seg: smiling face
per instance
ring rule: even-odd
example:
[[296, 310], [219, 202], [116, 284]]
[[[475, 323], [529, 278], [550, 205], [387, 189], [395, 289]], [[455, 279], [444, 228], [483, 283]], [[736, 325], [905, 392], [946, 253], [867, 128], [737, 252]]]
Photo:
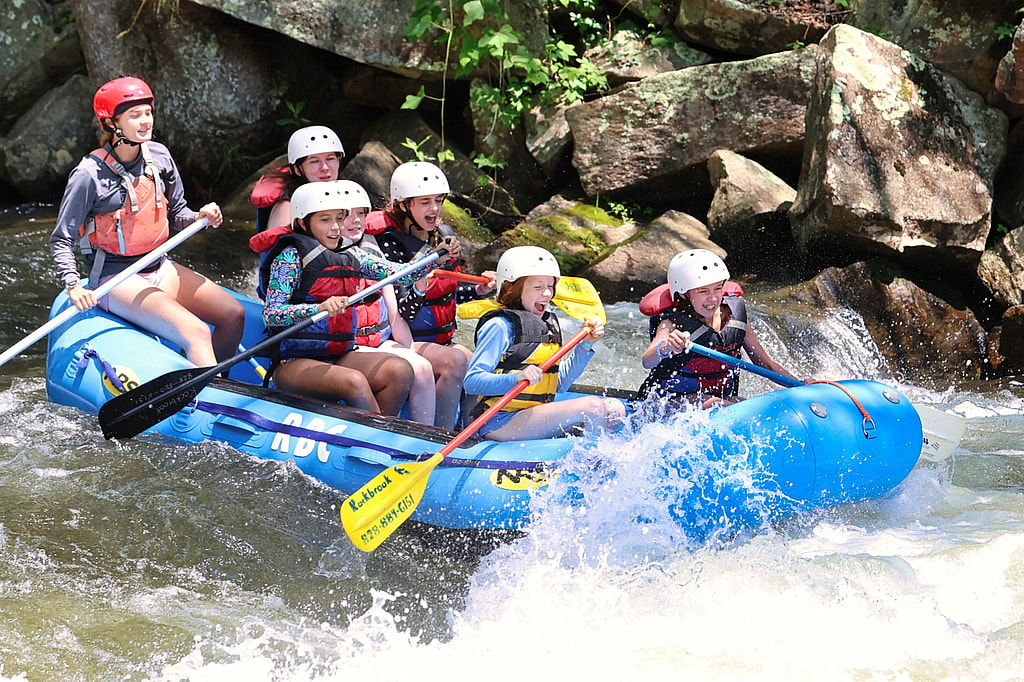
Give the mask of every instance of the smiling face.
[[437, 228], [441, 211], [446, 195], [444, 194], [412, 197], [406, 201], [407, 209], [417, 227], [424, 231], [429, 232]]
[[365, 207], [358, 207], [350, 210], [342, 226], [342, 236], [354, 242], [358, 242], [362, 238], [365, 227], [365, 218], [368, 211]]
[[686, 295], [698, 316], [705, 320], [711, 320], [723, 302], [725, 280], [722, 281], [704, 286], [688, 290]]
[[311, 235], [318, 240], [320, 244], [333, 251], [338, 247], [343, 235], [343, 225], [346, 219], [348, 212], [342, 209], [319, 211], [308, 216], [308, 228]]
[[114, 126], [119, 129], [124, 137], [131, 142], [138, 143], [151, 141], [154, 118], [152, 105], [148, 104], [140, 104], [126, 110], [114, 119]]
[[337, 181], [340, 164], [340, 157], [335, 151], [311, 155], [299, 160], [298, 167], [303, 176], [311, 182]]
[[537, 275], [525, 277], [521, 297], [521, 303], [524, 310], [540, 317], [546, 312], [549, 304], [555, 293], [555, 278], [550, 276], [541, 276]]

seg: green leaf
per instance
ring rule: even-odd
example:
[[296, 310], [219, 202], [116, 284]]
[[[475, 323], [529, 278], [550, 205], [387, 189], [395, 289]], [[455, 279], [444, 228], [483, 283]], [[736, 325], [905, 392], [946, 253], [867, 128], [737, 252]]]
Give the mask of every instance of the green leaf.
[[422, 85], [416, 95], [407, 95], [404, 102], [401, 106], [401, 109], [409, 109], [414, 110], [419, 107], [425, 97], [425, 89]]
[[483, 4], [480, 0], [470, 0], [463, 5], [464, 14], [463, 27], [466, 27], [477, 21], [482, 21], [486, 15]]

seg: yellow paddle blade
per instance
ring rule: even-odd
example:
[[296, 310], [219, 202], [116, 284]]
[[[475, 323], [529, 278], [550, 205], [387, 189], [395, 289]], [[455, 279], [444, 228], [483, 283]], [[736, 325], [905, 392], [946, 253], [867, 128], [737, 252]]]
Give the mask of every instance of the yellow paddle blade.
[[493, 298], [482, 299], [469, 301], [462, 303], [457, 306], [457, 314], [460, 319], [476, 319], [481, 317], [488, 312], [501, 307]]
[[578, 320], [595, 319], [600, 319], [602, 323], [607, 321], [599, 293], [590, 281], [582, 278], [570, 277], [561, 277], [557, 285], [553, 302], [570, 316]]
[[383, 471], [350, 496], [343, 502], [340, 513], [341, 522], [347, 534], [355, 546], [362, 551], [369, 552], [374, 550], [410, 517], [422, 499], [430, 473], [445, 456], [440, 451], [426, 461], [397, 465]]

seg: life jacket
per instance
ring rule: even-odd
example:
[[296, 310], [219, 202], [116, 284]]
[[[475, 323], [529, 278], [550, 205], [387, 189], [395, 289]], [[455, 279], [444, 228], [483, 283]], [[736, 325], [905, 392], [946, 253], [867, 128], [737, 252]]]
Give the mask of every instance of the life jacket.
[[[250, 195], [250, 201], [257, 208], [256, 219], [256, 232], [260, 233], [271, 227], [278, 227], [268, 225], [270, 214], [273, 207], [286, 194], [286, 181], [280, 176], [265, 174], [255, 184]], [[275, 169], [280, 172], [289, 172], [288, 166]]]
[[[478, 331], [490, 318], [499, 317], [508, 321], [512, 326], [512, 340], [509, 347], [502, 356], [493, 372], [501, 374], [520, 371], [527, 365], [540, 365], [560, 349], [562, 338], [557, 317], [548, 311], [541, 318], [527, 311], [498, 308], [482, 316], [477, 327]], [[527, 386], [518, 396], [503, 407], [501, 411], [517, 411], [554, 401], [559, 379], [559, 369], [557, 363], [545, 371], [540, 381], [531, 386]], [[500, 400], [502, 396], [481, 398], [475, 413], [480, 413]]]
[[136, 178], [130, 175], [117, 158], [106, 148], [96, 149], [88, 155], [107, 167], [121, 178], [125, 194], [124, 204], [113, 212], [91, 216], [80, 229], [81, 247], [84, 253], [97, 252], [97, 261], [102, 262], [105, 252], [125, 256], [139, 256], [150, 252], [166, 241], [169, 236], [166, 202], [158, 176], [158, 170], [147, 144], [143, 143], [140, 147], [143, 160], [143, 174]]
[[394, 219], [390, 212], [381, 210], [376, 210], [368, 213], [364, 219], [365, 234], [378, 235], [390, 229], [397, 231], [400, 226], [398, 222]]
[[[379, 291], [375, 292], [341, 314], [330, 316], [283, 340], [280, 345], [279, 357], [283, 359], [298, 357], [321, 359], [336, 357], [358, 346], [378, 347], [391, 333], [385, 302]], [[302, 274], [299, 287], [291, 294], [290, 303], [319, 303], [333, 296], [351, 296], [372, 284], [361, 272], [357, 257], [349, 251], [331, 251], [322, 246], [315, 238], [302, 234], [281, 232], [267, 253], [263, 276], [269, 281], [269, 271], [274, 259], [284, 249], [290, 246], [297, 249], [302, 263]], [[272, 335], [283, 329], [270, 328], [267, 334]]]
[[[692, 353], [680, 353], [663, 359], [651, 371], [638, 391], [638, 398], [645, 399], [652, 391], [670, 394], [713, 396], [728, 398], [736, 395], [738, 388], [738, 375], [734, 368], [722, 362]], [[730, 295], [723, 297], [722, 305], [729, 309], [729, 318], [720, 333], [705, 325], [691, 313], [673, 304], [650, 317], [649, 335], [653, 339], [661, 322], [666, 319], [671, 320], [679, 330], [689, 332], [693, 342], [737, 358], [741, 355], [746, 334], [747, 320], [745, 301], [741, 296]]]
[[[425, 292], [423, 305], [414, 318], [408, 323], [415, 341], [432, 342], [444, 345], [449, 343], [454, 336], [457, 324], [456, 317], [456, 292], [460, 283], [453, 279], [441, 277], [432, 277]], [[389, 229], [382, 238], [398, 244], [402, 247], [404, 258], [401, 262], [412, 262], [427, 256], [433, 251], [432, 247], [420, 238], [395, 229]], [[437, 227], [440, 237], [455, 236], [455, 232], [450, 226], [442, 224]], [[457, 265], [450, 270], [461, 273], [461, 267]]]

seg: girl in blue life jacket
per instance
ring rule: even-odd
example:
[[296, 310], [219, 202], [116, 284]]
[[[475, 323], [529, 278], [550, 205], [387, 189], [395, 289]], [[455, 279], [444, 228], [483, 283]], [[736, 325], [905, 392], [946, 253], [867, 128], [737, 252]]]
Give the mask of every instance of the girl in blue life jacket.
[[[280, 234], [270, 247], [266, 261], [268, 287], [264, 315], [270, 335], [322, 310], [330, 313], [326, 319], [280, 342], [280, 364], [274, 372], [275, 383], [281, 389], [330, 400], [342, 400], [353, 406], [397, 416], [413, 382], [413, 370], [406, 360], [389, 353], [351, 352], [356, 346], [377, 344], [387, 325], [386, 305], [348, 307], [348, 298], [373, 282], [397, 272], [401, 267], [361, 250], [345, 250], [340, 228], [346, 217], [344, 192], [334, 182], [308, 183], [296, 189], [291, 198], [292, 232]], [[410, 284], [430, 272], [432, 263], [399, 280]]]
[[477, 417], [524, 378], [530, 385], [482, 427], [478, 432], [490, 439], [499, 441], [561, 437], [581, 426], [617, 427], [625, 417], [625, 408], [619, 400], [594, 396], [586, 396], [555, 402], [555, 393], [566, 391], [581, 374], [593, 355], [593, 344], [605, 334], [604, 323], [597, 319], [584, 321], [592, 331], [563, 361], [543, 373], [539, 366], [559, 349], [562, 339], [558, 318], [548, 309], [560, 274], [558, 263], [549, 252], [535, 245], [509, 248], [499, 259], [496, 275], [498, 292], [495, 308], [481, 317], [476, 330], [475, 347], [466, 375], [465, 391], [482, 396], [472, 416]]
[[[222, 223], [221, 209], [213, 202], [196, 212], [187, 207], [181, 176], [166, 146], [153, 140], [154, 95], [146, 81], [125, 75], [103, 84], [93, 96], [93, 110], [102, 131], [101, 147], [85, 156], [70, 174], [49, 243], [57, 277], [68, 290], [71, 302], [81, 311], [96, 305], [180, 346], [189, 360], [198, 366], [211, 366], [235, 354], [246, 319], [242, 305], [208, 278], [164, 256], [138, 274], [132, 276], [100, 300], [95, 300], [94, 289], [167, 241], [170, 229], [182, 229], [204, 216], [213, 227]], [[77, 239], [85, 256], [89, 288], [81, 281], [74, 250]]]
[[[449, 428], [453, 426], [459, 409], [465, 371], [471, 355], [469, 349], [453, 341], [457, 325], [456, 310], [458, 303], [481, 298], [493, 292], [493, 271], [481, 273], [492, 281], [487, 284], [467, 284], [445, 277], [430, 277], [424, 294], [411, 287], [395, 286], [400, 314], [408, 323], [413, 339], [413, 348], [430, 362], [437, 380], [437, 425]], [[432, 163], [418, 161], [400, 164], [392, 174], [390, 184], [390, 204], [387, 209], [370, 213], [367, 218], [367, 232], [374, 234], [385, 256], [394, 262], [406, 263], [414, 261], [440, 244], [447, 244], [453, 259], [447, 269], [460, 272], [461, 246], [452, 227], [441, 222], [442, 207], [450, 191], [448, 179], [442, 170]], [[477, 396], [469, 395], [461, 403], [464, 416], [477, 403]]]
[[671, 299], [652, 310], [645, 300], [641, 302], [641, 310], [651, 313], [650, 327], [651, 341], [641, 357], [643, 366], [651, 371], [637, 393], [640, 400], [652, 395], [668, 397], [671, 401], [686, 401], [699, 404], [705, 408], [738, 401], [736, 369], [727, 364], [686, 351], [691, 341], [738, 358], [744, 349], [756, 365], [787, 376], [794, 376], [771, 359], [748, 324], [745, 302], [741, 295], [727, 295], [730, 274], [723, 261], [712, 252], [704, 249], [693, 249], [676, 254], [670, 263], [667, 276]]

